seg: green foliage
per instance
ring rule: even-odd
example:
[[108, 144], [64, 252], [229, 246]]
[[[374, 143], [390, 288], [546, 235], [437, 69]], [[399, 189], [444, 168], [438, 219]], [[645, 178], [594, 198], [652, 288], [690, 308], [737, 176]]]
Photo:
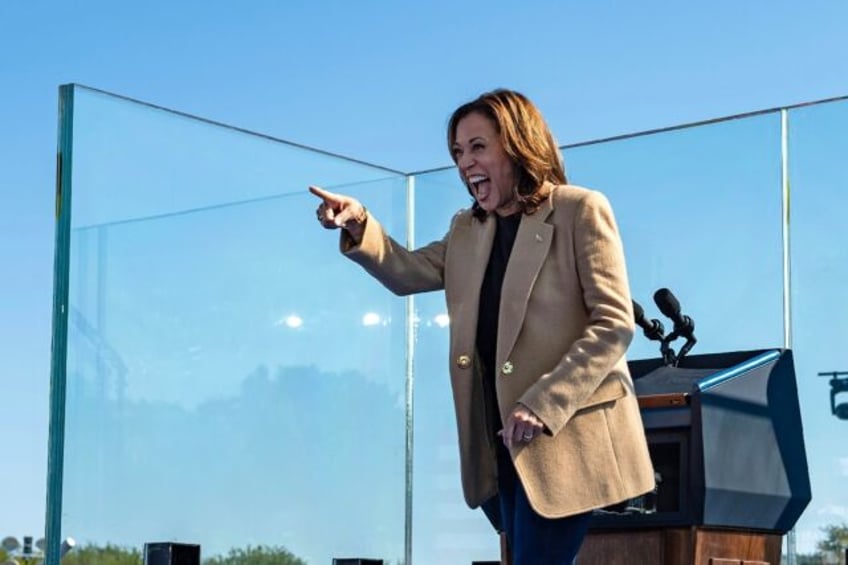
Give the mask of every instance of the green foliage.
[[[820, 553], [814, 553], [810, 554], [796, 554], [796, 565], [824, 565], [827, 563], [824, 558]], [[784, 554], [781, 563], [786, 563], [788, 559]]]
[[295, 556], [290, 552], [284, 548], [276, 546], [249, 546], [246, 548], [236, 548], [230, 549], [229, 553], [225, 556], [218, 556], [210, 558], [204, 560], [204, 565], [308, 565], [305, 561]]
[[[305, 561], [298, 558], [284, 548], [258, 545], [231, 549], [227, 555], [208, 558], [203, 560], [203, 565], [307, 565]], [[143, 559], [141, 551], [137, 549], [129, 549], [109, 544], [104, 547], [90, 545], [76, 548], [64, 558], [62, 565], [142, 565]]]
[[826, 538], [818, 542], [817, 549], [821, 552], [839, 555], [844, 554], [845, 548], [848, 547], [848, 523], [829, 525], [821, 529]]
[[[846, 550], [848, 547], [848, 524], [843, 523], [838, 525], [834, 524], [821, 528], [825, 537], [817, 543], [817, 551], [810, 554], [797, 554], [797, 565], [830, 565], [834, 563], [841, 563]], [[786, 557], [784, 554], [782, 563], [786, 561]]]
[[78, 547], [64, 557], [61, 565], [142, 565], [143, 561], [141, 551], [137, 549], [129, 549], [109, 544], [103, 547], [90, 544], [83, 547]]

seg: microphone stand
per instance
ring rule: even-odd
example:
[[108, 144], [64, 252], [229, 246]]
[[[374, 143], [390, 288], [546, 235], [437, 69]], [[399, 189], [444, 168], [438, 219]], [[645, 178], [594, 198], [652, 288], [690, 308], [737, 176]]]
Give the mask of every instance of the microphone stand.
[[679, 359], [669, 344], [678, 337], [673, 331], [672, 333], [665, 337], [661, 340], [660, 349], [663, 359], [665, 365], [671, 367], [676, 367]]
[[668, 366], [677, 367], [682, 360], [697, 342], [697, 340], [694, 335], [687, 335], [685, 344], [682, 346], [677, 354], [671, 349], [670, 343], [683, 335], [675, 330], [664, 338], [661, 343], [661, 352], [663, 356], [664, 363]]
[[697, 342], [697, 340], [694, 335], [687, 336], [685, 344], [680, 348], [677, 359], [677, 364], [687, 354]]

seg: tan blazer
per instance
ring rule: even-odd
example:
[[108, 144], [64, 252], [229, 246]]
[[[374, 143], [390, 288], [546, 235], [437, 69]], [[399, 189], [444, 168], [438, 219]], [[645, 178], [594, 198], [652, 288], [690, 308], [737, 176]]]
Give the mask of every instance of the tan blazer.
[[[624, 356], [633, 335], [633, 315], [622, 246], [611, 208], [602, 194], [572, 185], [543, 187], [550, 195], [533, 215], [523, 215], [503, 281], [496, 351], [496, 393], [503, 422], [519, 402], [533, 411], [546, 425], [546, 433], [511, 450], [513, 462], [535, 512], [550, 518], [567, 516], [633, 498], [654, 488], [654, 477], [635, 394]], [[467, 505], [475, 508], [497, 492], [496, 457], [485, 415], [481, 372], [474, 357], [480, 290], [493, 242], [496, 222], [491, 216], [481, 223], [466, 209], [455, 216], [445, 238], [411, 252], [387, 236], [375, 218], [368, 216], [362, 242], [356, 247], [343, 231], [341, 250], [397, 295], [444, 289], [450, 321], [450, 371], [458, 429], [463, 490]]]

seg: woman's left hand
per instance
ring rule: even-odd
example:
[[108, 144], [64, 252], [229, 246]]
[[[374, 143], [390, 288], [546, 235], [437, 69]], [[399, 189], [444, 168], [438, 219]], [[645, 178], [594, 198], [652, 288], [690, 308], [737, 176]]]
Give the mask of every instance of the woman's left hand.
[[544, 431], [544, 425], [540, 419], [530, 410], [522, 405], [517, 405], [507, 419], [504, 426], [504, 429], [499, 432], [507, 448], [511, 448], [522, 443], [528, 443]]

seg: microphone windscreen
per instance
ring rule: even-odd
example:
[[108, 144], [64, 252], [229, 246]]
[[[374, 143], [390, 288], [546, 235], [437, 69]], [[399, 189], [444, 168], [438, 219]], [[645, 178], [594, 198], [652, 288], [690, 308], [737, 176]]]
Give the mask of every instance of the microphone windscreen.
[[672, 319], [678, 319], [681, 313], [681, 308], [679, 302], [669, 289], [665, 288], [661, 288], [654, 293], [654, 300], [657, 306], [664, 315]]

